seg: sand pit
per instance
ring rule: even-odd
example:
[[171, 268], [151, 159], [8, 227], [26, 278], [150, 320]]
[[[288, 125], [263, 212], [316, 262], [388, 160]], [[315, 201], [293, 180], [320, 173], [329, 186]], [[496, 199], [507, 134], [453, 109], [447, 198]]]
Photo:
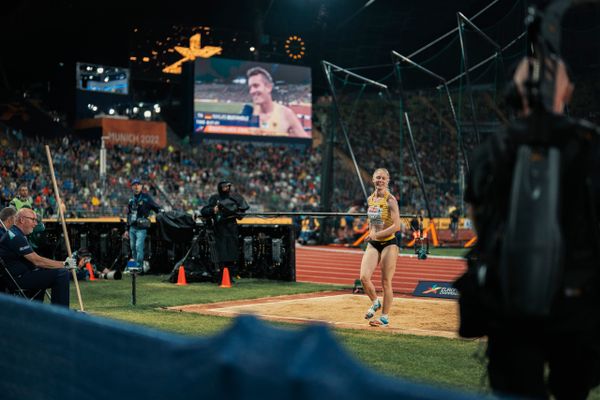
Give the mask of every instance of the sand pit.
[[364, 295], [334, 292], [272, 297], [253, 300], [249, 300], [197, 305], [190, 305], [168, 308], [172, 310], [222, 316], [236, 316], [242, 314], [251, 314], [267, 320], [281, 321], [299, 323], [323, 323], [342, 328], [375, 330], [396, 333], [457, 338], [458, 320], [458, 303], [454, 300], [407, 297], [396, 297], [390, 315], [390, 326], [386, 328], [378, 328], [370, 327], [364, 315], [370, 303], [369, 299]]

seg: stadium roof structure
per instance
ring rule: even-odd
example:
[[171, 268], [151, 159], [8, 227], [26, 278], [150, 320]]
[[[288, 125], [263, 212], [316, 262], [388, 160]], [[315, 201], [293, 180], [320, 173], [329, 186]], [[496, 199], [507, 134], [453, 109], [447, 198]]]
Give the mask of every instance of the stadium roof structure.
[[[0, 31], [0, 90], [53, 80], [61, 70], [83, 60], [91, 63], [129, 67], [131, 54], [136, 45], [134, 32], [152, 31], [157, 33], [179, 31], [182, 37], [194, 28], [210, 27], [212, 35], [203, 35], [203, 43], [218, 45], [222, 41], [224, 57], [300, 64], [313, 66], [315, 91], [326, 88], [325, 79], [320, 70], [319, 61], [327, 60], [344, 67], [370, 66], [390, 63], [390, 51], [395, 50], [408, 55], [456, 26], [456, 12], [471, 17], [487, 4], [494, 3], [476, 22], [483, 30], [499, 25], [511, 39], [516, 36], [508, 27], [520, 32], [523, 27], [523, 16], [527, 5], [535, 2], [523, 0], [489, 0], [485, 2], [470, 0], [405, 2], [378, 0], [264, 0], [215, 2], [153, 1], [128, 1], [104, 0], [100, 3], [65, 0], [58, 2], [39, 2], [23, 0], [2, 4]], [[579, 39], [569, 41], [569, 64], [575, 70], [590, 65], [600, 65], [600, 2], [582, 1], [565, 17], [563, 26]], [[284, 42], [291, 35], [298, 35], [306, 41], [306, 57], [294, 61], [285, 56]], [[451, 64], [458, 65], [458, 57], [452, 56]], [[502, 38], [493, 38], [500, 43], [508, 42]], [[449, 64], [449, 60], [440, 60], [440, 65]], [[161, 40], [149, 41], [151, 47]], [[172, 39], [174, 35], [162, 35]]]

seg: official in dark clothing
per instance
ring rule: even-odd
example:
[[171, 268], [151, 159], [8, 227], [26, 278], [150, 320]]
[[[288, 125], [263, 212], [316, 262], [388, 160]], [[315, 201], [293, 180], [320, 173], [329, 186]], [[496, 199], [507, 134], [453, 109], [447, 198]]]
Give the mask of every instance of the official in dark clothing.
[[153, 211], [157, 213], [161, 211], [160, 207], [152, 198], [148, 193], [142, 192], [142, 184], [140, 179], [135, 179], [131, 181], [131, 186], [133, 193], [133, 197], [128, 201], [127, 223], [128, 229], [124, 234], [124, 238], [130, 240], [130, 246], [132, 258], [137, 264], [137, 268], [143, 268], [144, 256], [144, 249], [147, 232], [151, 225], [149, 218], [151, 212]]
[[458, 235], [458, 231], [460, 218], [460, 212], [457, 207], [454, 207], [450, 213], [449, 215], [450, 217], [450, 228], [453, 240], [454, 239], [456, 239]]
[[43, 257], [34, 252], [26, 236], [32, 232], [37, 223], [37, 217], [33, 210], [24, 207], [16, 214], [15, 223], [0, 239], [0, 255], [10, 273], [21, 288], [27, 290], [40, 290], [35, 299], [43, 302], [45, 289], [51, 289], [51, 303], [69, 308], [69, 272], [65, 267], [76, 269], [74, 258], [69, 257], [63, 262]]
[[[554, 94], [551, 111], [540, 110], [534, 117], [528, 100], [525, 83], [528, 79], [529, 63], [527, 59], [521, 61], [514, 74], [514, 84], [520, 98], [519, 118], [507, 131], [497, 134], [478, 148], [473, 155], [465, 198], [478, 235], [478, 243], [474, 251], [480, 281], [493, 278], [491, 267], [502, 254], [493, 254], [506, 239], [498, 227], [508, 222], [502, 220], [509, 212], [511, 190], [518, 148], [523, 144], [560, 149], [560, 195], [559, 216], [564, 252], [564, 265], [557, 289], [551, 300], [548, 317], [526, 318], [506, 313], [495, 293], [505, 293], [493, 284], [482, 289], [488, 297], [482, 297], [492, 306], [484, 310], [475, 321], [480, 333], [488, 336], [488, 374], [491, 387], [496, 393], [547, 399], [550, 393], [557, 399], [585, 399], [592, 388], [600, 383], [600, 298], [597, 287], [600, 283], [598, 260], [600, 256], [600, 239], [598, 223], [600, 214], [600, 129], [586, 122], [574, 120], [561, 115], [573, 89], [563, 61], [553, 56], [547, 60], [549, 74], [554, 73]], [[465, 302], [468, 298], [467, 272], [456, 284]], [[461, 307], [461, 325], [470, 316]], [[528, 232], [522, 232], [523, 238], [518, 240], [527, 241]], [[547, 382], [544, 375], [547, 367], [549, 371]]]
[[426, 255], [429, 254], [429, 241], [428, 236], [424, 229], [423, 212], [422, 210], [419, 214], [414, 216], [410, 221], [410, 227], [414, 243], [413, 245], [415, 253], [422, 259], [426, 258]]
[[240, 251], [239, 246], [237, 220], [242, 218], [244, 213], [249, 209], [249, 206], [244, 198], [239, 194], [231, 191], [232, 185], [229, 181], [222, 181], [217, 184], [218, 193], [211, 195], [208, 200], [208, 204], [201, 209], [201, 215], [206, 218], [212, 221], [215, 238], [217, 259], [221, 268], [228, 267], [232, 275], [236, 275], [235, 264], [238, 260]]

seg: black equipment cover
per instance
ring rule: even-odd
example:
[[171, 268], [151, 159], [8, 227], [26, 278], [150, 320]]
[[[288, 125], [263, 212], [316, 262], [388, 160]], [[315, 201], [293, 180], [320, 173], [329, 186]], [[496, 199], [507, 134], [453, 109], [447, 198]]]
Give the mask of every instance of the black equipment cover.
[[518, 147], [509, 203], [509, 213], [502, 245], [499, 270], [504, 310], [507, 315], [543, 317], [549, 315], [551, 306], [561, 281], [562, 275], [564, 246], [562, 238], [560, 219], [561, 178], [560, 173], [560, 151], [554, 147], [534, 147], [526, 145]]
[[161, 238], [166, 241], [177, 243], [191, 242], [193, 238], [196, 223], [193, 217], [187, 213], [176, 211], [171, 211], [158, 214], [156, 218], [159, 225], [159, 230]]

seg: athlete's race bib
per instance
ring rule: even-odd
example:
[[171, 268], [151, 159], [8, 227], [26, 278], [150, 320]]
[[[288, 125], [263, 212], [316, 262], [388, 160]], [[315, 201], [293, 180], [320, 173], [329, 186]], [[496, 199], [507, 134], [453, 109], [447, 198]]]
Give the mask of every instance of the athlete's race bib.
[[384, 223], [382, 217], [382, 211], [381, 207], [380, 207], [376, 205], [369, 207], [367, 213], [369, 219], [371, 223], [371, 225], [383, 226]]

